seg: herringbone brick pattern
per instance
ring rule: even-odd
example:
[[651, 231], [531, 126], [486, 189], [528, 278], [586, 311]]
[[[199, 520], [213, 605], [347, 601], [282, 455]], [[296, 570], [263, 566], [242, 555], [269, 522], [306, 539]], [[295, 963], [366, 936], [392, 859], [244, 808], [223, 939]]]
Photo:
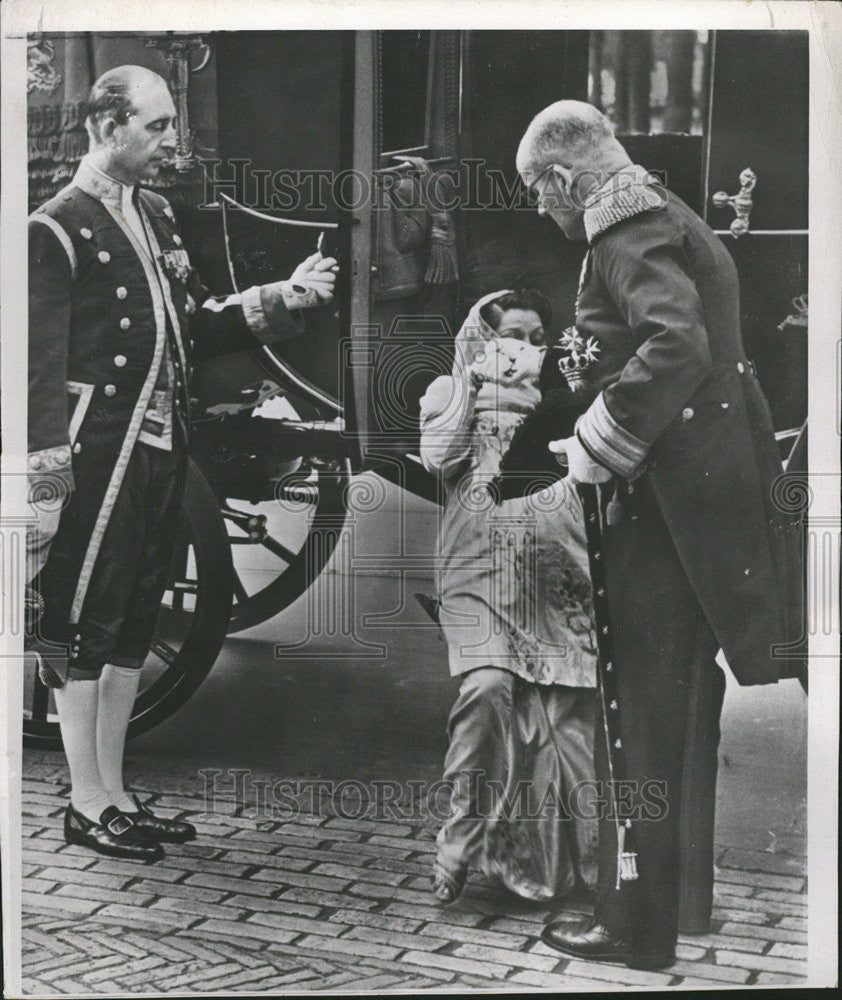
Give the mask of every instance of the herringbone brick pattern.
[[[435, 906], [427, 886], [434, 845], [429, 825], [303, 814], [292, 820], [263, 819], [222, 800], [207, 815], [200, 797], [155, 795], [150, 802], [159, 813], [191, 819], [200, 831], [194, 844], [168, 846], [165, 861], [149, 865], [108, 859], [64, 842], [61, 827], [68, 788], [60, 782], [31, 778], [25, 781], [23, 831], [23, 982], [25, 993], [108, 993], [310, 991], [396, 991], [442, 987], [581, 989], [802, 983], [806, 975], [806, 893], [803, 858], [727, 849], [720, 850], [713, 933], [681, 940], [677, 965], [660, 972], [634, 971], [618, 965], [566, 959], [540, 943], [539, 934], [550, 909], [520, 903], [474, 875], [461, 901], [447, 908]], [[575, 920], [588, 911], [584, 906], [567, 912]]]

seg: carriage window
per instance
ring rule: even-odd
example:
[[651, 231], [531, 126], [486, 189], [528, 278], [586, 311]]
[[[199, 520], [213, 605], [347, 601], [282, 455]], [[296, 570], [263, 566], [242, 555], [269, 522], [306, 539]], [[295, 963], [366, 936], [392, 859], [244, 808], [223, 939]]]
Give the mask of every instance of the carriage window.
[[383, 153], [416, 149], [428, 144], [428, 103], [430, 48], [430, 31], [380, 31], [380, 149]]
[[618, 135], [672, 133], [702, 135], [705, 119], [708, 31], [591, 31], [589, 57], [589, 100], [604, 111], [611, 120]]

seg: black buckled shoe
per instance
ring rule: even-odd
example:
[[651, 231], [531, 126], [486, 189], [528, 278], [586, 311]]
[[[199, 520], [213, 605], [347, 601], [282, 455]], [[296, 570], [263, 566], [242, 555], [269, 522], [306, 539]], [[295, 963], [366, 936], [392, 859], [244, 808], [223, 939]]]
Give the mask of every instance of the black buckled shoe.
[[156, 841], [161, 842], [182, 843], [194, 839], [197, 831], [194, 826], [184, 821], [164, 818], [155, 815], [145, 804], [141, 803], [136, 795], [132, 794], [131, 797], [137, 807], [137, 812], [123, 814], [131, 819], [135, 826]]
[[629, 949], [626, 943], [609, 932], [605, 927], [594, 920], [585, 923], [571, 926], [568, 922], [558, 921], [546, 925], [540, 937], [549, 946], [565, 954], [588, 960], [625, 961], [629, 954]]
[[64, 826], [64, 835], [67, 842], [81, 845], [107, 856], [151, 862], [161, 860], [164, 856], [164, 851], [160, 844], [151, 839], [138, 829], [131, 819], [114, 806], [110, 806], [103, 810], [98, 824], [88, 819], [69, 805], [65, 813]]

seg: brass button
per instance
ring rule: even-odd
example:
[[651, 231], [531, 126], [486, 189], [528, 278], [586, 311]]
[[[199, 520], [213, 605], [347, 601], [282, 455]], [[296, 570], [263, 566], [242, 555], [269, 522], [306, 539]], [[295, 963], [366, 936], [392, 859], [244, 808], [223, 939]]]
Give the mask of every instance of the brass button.
[[738, 362], [736, 366], [739, 373], [742, 374], [745, 372], [745, 367], [743, 363], [742, 362]]
[[125, 366], [127, 362], [126, 356], [122, 355], [118, 355], [114, 357], [114, 363], [119, 369]]
[[80, 235], [86, 240], [90, 240], [92, 237], [92, 231], [86, 227], [82, 227], [80, 230]]
[[80, 453], [81, 449], [81, 443], [77, 442], [76, 442], [73, 447], [73, 453], [76, 454]]
[[37, 455], [34, 455], [29, 458], [28, 464], [31, 469], [39, 469], [42, 465], [42, 461], [41, 457]]
[[131, 320], [127, 317], [123, 317], [120, 321], [120, 328], [123, 330], [128, 330], [131, 326]]
[[105, 251], [100, 251], [98, 254], [98, 258], [101, 263], [106, 264], [111, 261], [111, 256], [109, 252]]
[[728, 409], [730, 405], [728, 402], [721, 402], [720, 404], [721, 408], [726, 409]]
[[107, 384], [104, 388], [104, 394], [109, 397], [113, 397], [116, 393], [116, 387], [112, 384]]
[[69, 451], [63, 451], [58, 453], [56, 457], [57, 464], [62, 465], [67, 464], [70, 458]]
[[694, 410], [690, 407], [685, 407], [682, 412], [682, 420], [688, 421], [693, 418], [694, 414]]
[[116, 290], [116, 295], [118, 299], [122, 300], [127, 297], [127, 289], [123, 286], [119, 286]]

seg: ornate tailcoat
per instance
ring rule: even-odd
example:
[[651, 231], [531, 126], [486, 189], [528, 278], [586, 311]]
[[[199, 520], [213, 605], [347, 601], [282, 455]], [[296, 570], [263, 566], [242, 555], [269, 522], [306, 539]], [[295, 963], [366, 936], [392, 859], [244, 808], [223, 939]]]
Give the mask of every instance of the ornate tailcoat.
[[259, 286], [225, 299], [211, 298], [191, 266], [170, 207], [165, 198], [141, 188], [129, 193], [147, 235], [147, 249], [121, 209], [128, 191], [83, 159], [74, 181], [29, 218], [29, 470], [32, 496], [68, 492], [82, 530], [65, 542], [74, 550], [61, 608], [49, 608], [51, 619], [77, 623], [97, 555], [146, 412], [168, 356], [171, 364], [174, 433], [188, 434], [191, 363], [197, 356], [243, 349], [251, 341], [269, 343], [301, 333], [300, 321], [278, 304], [265, 299]]
[[767, 404], [741, 341], [738, 279], [734, 263], [718, 237], [679, 199], [637, 166], [623, 171], [593, 196], [583, 216], [590, 247], [585, 260], [575, 326], [584, 340], [593, 337], [599, 352], [587, 375], [602, 391], [577, 425], [577, 435], [593, 457], [625, 480], [648, 479], [694, 593], [737, 679], [743, 684], [770, 683], [791, 672], [793, 664], [773, 652], [775, 645], [799, 639], [801, 588], [798, 524], [776, 499], [776, 481], [782, 472]]

